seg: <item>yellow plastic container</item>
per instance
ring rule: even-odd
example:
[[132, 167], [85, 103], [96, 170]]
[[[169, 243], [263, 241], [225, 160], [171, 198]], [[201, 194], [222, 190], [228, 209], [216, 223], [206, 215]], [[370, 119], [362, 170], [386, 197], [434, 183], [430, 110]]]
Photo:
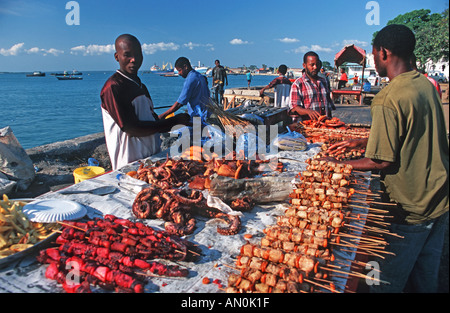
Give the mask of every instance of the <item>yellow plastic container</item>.
[[101, 175], [105, 173], [105, 169], [101, 167], [93, 166], [88, 166], [86, 167], [82, 167], [75, 169], [73, 173], [74, 177], [75, 183], [78, 183], [85, 180]]

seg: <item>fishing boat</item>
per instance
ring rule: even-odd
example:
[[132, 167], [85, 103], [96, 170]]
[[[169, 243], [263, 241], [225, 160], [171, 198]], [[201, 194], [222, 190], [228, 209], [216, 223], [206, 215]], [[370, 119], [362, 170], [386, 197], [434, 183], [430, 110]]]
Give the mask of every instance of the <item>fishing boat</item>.
[[44, 77], [46, 74], [42, 72], [38, 71], [33, 72], [32, 74], [28, 74], [25, 76], [30, 77]]
[[162, 68], [155, 64], [150, 68], [150, 72], [153, 74], [163, 75], [165, 74], [169, 74], [173, 73], [173, 65], [169, 62], [164, 64], [163, 64]]
[[55, 77], [59, 80], [80, 80], [84, 79], [80, 76], [68, 75], [64, 75], [66, 76], [57, 76]]
[[74, 70], [70, 73], [67, 71], [62, 72], [64, 73], [53, 73], [50, 75], [59, 76], [75, 75], [82, 75], [82, 72], [79, 72], [75, 70]]
[[198, 63], [198, 66], [194, 66], [193, 68], [198, 72], [201, 74], [206, 75], [207, 71], [208, 71], [209, 67], [203, 66], [200, 64], [200, 60]]

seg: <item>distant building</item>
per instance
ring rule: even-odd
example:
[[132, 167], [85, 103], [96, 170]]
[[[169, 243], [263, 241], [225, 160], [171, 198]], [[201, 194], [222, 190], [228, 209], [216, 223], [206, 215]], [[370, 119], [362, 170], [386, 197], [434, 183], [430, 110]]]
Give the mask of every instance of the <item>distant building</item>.
[[434, 63], [430, 60], [425, 64], [425, 69], [427, 73], [435, 79], [436, 79], [441, 82], [448, 82], [449, 78], [449, 61], [443, 61], [441, 58], [441, 61]]

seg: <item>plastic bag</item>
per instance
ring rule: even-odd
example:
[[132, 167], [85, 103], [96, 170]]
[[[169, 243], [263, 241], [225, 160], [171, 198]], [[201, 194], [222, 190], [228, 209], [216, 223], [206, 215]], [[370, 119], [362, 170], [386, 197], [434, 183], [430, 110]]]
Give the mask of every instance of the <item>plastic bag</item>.
[[7, 194], [13, 190], [17, 183], [8, 179], [6, 176], [1, 173], [0, 174], [0, 195], [5, 194]]
[[264, 152], [266, 152], [266, 146], [265, 142], [258, 137], [255, 133], [248, 132], [243, 134], [237, 139], [236, 146], [236, 153], [239, 154], [243, 152], [247, 159], [255, 159], [258, 154], [259, 149]]
[[305, 137], [301, 134], [295, 131], [291, 131], [288, 126], [287, 128], [288, 132], [277, 136], [272, 142], [271, 145], [278, 147], [278, 149], [284, 150], [288, 150], [303, 151], [307, 149], [307, 141]]
[[34, 179], [36, 174], [32, 161], [18, 141], [11, 128], [8, 126], [0, 130], [0, 172], [4, 174], [8, 179], [17, 182], [17, 190], [26, 190], [30, 185]]

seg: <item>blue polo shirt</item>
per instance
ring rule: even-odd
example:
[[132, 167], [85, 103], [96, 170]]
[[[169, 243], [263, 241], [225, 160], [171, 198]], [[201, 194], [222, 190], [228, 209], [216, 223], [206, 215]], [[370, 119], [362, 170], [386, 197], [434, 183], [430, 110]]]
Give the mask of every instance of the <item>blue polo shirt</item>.
[[207, 114], [206, 105], [209, 101], [210, 93], [207, 83], [206, 77], [194, 70], [191, 70], [188, 74], [185, 80], [182, 91], [178, 98], [177, 102], [184, 105], [187, 105], [188, 109], [188, 113], [191, 117], [196, 116], [202, 116], [202, 121], [210, 114]]

